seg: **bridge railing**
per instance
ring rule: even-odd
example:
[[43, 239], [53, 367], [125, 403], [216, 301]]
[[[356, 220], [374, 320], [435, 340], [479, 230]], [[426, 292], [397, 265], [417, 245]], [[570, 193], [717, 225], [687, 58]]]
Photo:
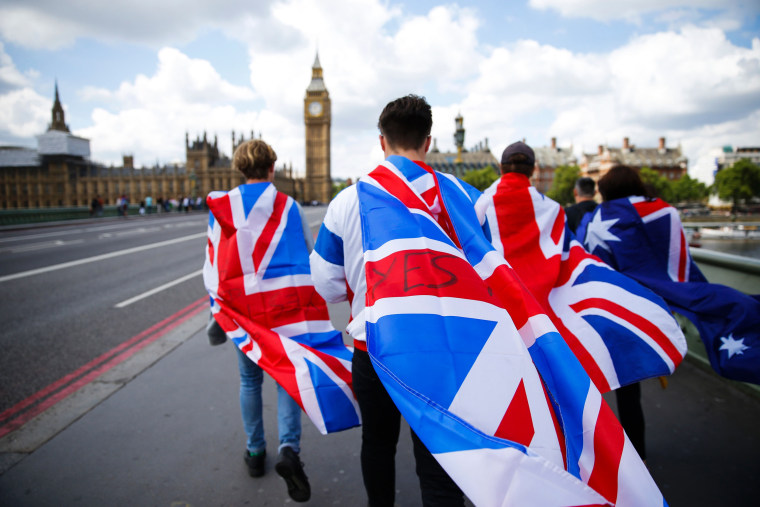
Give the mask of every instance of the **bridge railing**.
[[[0, 226], [47, 222], [82, 219], [93, 217], [88, 206], [79, 206], [75, 207], [38, 208], [26, 209], [18, 209], [0, 210]], [[115, 205], [110, 206], [105, 206], [100, 216], [105, 217], [114, 217], [119, 216]], [[129, 204], [127, 215], [135, 215], [139, 214], [139, 204]]]
[[[697, 248], [689, 248], [692, 257], [709, 282], [729, 286], [748, 294], [755, 294], [760, 293], [760, 259], [756, 259]], [[683, 316], [676, 314], [676, 318], [684, 331], [688, 347], [688, 357], [712, 371], [704, 345], [695, 326]], [[726, 380], [739, 386], [745, 391], [760, 397], [760, 386]]]

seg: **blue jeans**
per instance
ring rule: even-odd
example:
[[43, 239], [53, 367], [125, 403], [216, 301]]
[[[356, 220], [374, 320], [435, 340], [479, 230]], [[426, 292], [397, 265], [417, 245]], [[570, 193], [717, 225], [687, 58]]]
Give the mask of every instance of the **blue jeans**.
[[[233, 343], [235, 349], [238, 355], [238, 363], [240, 375], [240, 404], [243, 423], [247, 438], [247, 451], [257, 453], [266, 450], [263, 422], [263, 407], [261, 389], [263, 381], [263, 370], [251, 360]], [[301, 408], [286, 391], [277, 383], [278, 393], [278, 420], [279, 440], [278, 453], [283, 447], [290, 446], [297, 454], [300, 450], [301, 422]]]

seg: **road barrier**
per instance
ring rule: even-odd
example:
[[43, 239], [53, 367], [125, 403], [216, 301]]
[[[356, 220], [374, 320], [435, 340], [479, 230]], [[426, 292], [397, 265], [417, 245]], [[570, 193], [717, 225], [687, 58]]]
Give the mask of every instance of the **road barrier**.
[[[0, 225], [11, 225], [81, 219], [92, 218], [94, 217], [87, 206], [82, 206], [78, 207], [41, 208], [29, 209], [0, 210]], [[99, 216], [104, 217], [114, 217], [119, 216], [116, 206], [105, 206], [102, 212]], [[139, 204], [129, 204], [127, 212], [128, 215], [139, 215]]]

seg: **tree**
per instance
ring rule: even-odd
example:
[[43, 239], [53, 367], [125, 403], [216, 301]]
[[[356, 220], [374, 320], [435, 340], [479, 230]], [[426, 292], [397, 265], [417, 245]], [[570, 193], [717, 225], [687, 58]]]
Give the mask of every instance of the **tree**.
[[473, 186], [482, 192], [490, 186], [499, 176], [495, 168], [489, 165], [486, 168], [469, 170], [463, 175], [461, 179]]
[[706, 184], [696, 179], [692, 178], [687, 174], [673, 183], [674, 198], [676, 202], [682, 203], [691, 202], [703, 202], [708, 196], [709, 190]]
[[654, 193], [658, 197], [669, 203], [676, 202], [674, 194], [673, 185], [669, 180], [663, 177], [656, 171], [648, 167], [642, 167], [639, 173], [644, 184], [649, 187]]
[[546, 192], [546, 196], [564, 206], [574, 203], [574, 196], [573, 191], [576, 181], [580, 175], [580, 168], [576, 165], [564, 165], [556, 167], [551, 188]]
[[732, 212], [735, 212], [740, 202], [749, 200], [760, 195], [760, 168], [747, 159], [741, 159], [728, 168], [718, 171], [715, 177], [714, 188], [721, 199], [731, 201], [733, 207]]

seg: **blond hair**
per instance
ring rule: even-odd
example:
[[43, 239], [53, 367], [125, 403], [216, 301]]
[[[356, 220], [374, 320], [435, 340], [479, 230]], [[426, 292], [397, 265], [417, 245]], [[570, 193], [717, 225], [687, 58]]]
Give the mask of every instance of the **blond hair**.
[[261, 140], [252, 140], [241, 143], [234, 152], [232, 163], [232, 167], [242, 173], [248, 179], [267, 179], [269, 170], [277, 159], [276, 153], [268, 144]]

